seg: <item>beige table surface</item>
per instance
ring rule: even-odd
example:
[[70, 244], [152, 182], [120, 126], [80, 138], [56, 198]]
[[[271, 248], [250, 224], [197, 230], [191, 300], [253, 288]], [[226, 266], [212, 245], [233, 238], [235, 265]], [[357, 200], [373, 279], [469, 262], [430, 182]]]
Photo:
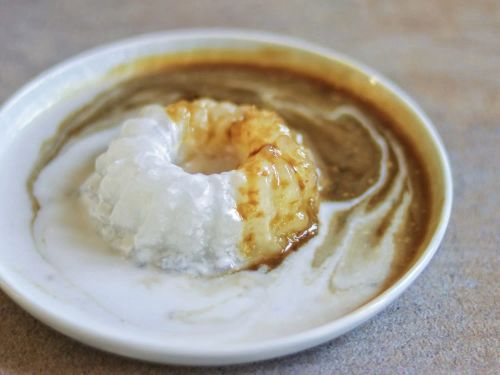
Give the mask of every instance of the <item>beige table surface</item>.
[[385, 74], [410, 93], [433, 119], [449, 152], [454, 173], [455, 197], [451, 222], [442, 246], [430, 265], [404, 295], [378, 316], [359, 328], [331, 342], [300, 354], [252, 365], [204, 369], [152, 365], [100, 352], [69, 339], [36, 321], [0, 292], [0, 374], [57, 373], [84, 373], [263, 374], [424, 374], [435, 373], [500, 374], [500, 296], [499, 277], [500, 207], [498, 195], [500, 191], [500, 1], [431, 0], [421, 1], [230, 1], [111, 1], [107, 0], [63, 1], [0, 0], [0, 101], [4, 101], [21, 85], [38, 73], [63, 59], [90, 47], [135, 34], [165, 29], [214, 26], [243, 27], [274, 31], [308, 39], [351, 55]]

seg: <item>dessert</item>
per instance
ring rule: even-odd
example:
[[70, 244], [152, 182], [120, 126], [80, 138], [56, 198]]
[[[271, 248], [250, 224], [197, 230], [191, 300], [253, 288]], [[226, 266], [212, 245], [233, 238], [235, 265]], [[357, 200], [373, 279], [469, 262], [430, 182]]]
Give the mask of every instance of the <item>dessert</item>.
[[[383, 292], [414, 263], [426, 241], [433, 206], [428, 189], [431, 185], [421, 148], [402, 132], [410, 125], [398, 122], [381, 107], [364, 100], [354, 92], [341, 90], [325, 79], [283, 67], [264, 66], [256, 57], [244, 64], [207, 61], [202, 53], [197, 63], [166, 65], [161, 70], [146, 71], [99, 89], [93, 97], [86, 92], [68, 107], [51, 109], [45, 120], [32, 126], [42, 146], [27, 181], [33, 209], [33, 240], [42, 258], [57, 270], [63, 289], [67, 282], [78, 287], [77, 298], [88, 301], [87, 307], [102, 311], [113, 320], [126, 321], [127, 332], [132, 335], [136, 326], [162, 342], [175, 340], [190, 348], [194, 342], [204, 345], [250, 343], [258, 340], [280, 338], [319, 326], [347, 314]], [[317, 214], [312, 213], [299, 225], [284, 225], [268, 232], [264, 246], [249, 247], [250, 257], [245, 256], [245, 227], [262, 234], [261, 223], [249, 213], [246, 224], [243, 216], [250, 189], [236, 189], [237, 185], [251, 187], [244, 165], [262, 168], [268, 163], [264, 152], [249, 156], [253, 137], [239, 122], [241, 111], [260, 119], [288, 126], [269, 133], [290, 136], [290, 142], [264, 142], [278, 145], [283, 156], [304, 148], [313, 154], [317, 189], [307, 187], [309, 198], [317, 197]], [[122, 238], [112, 233], [119, 227], [104, 210], [98, 219], [98, 197], [103, 198], [106, 183], [119, 219], [131, 219]], [[152, 184], [150, 179], [164, 180], [175, 185], [180, 177], [174, 203], [184, 210], [174, 212], [163, 202], [163, 186]], [[231, 142], [223, 132], [208, 139], [208, 128], [190, 125], [210, 123], [204, 112], [218, 115], [217, 129], [232, 128]], [[182, 256], [166, 257], [162, 243], [185, 236]], [[197, 208], [204, 189], [226, 181], [227, 190], [216, 189], [205, 202], [213, 210]], [[288, 203], [299, 185], [294, 183], [275, 199]], [[309, 229], [318, 233], [307, 241], [290, 241]], [[194, 218], [217, 229], [187, 232], [196, 226]], [[149, 240], [150, 250], [135, 251], [138, 238]], [[176, 178], [149, 172], [167, 168], [176, 171]], [[123, 168], [115, 181], [102, 182], [113, 175], [106, 169]], [[178, 125], [179, 133], [157, 132], [174, 124]], [[156, 219], [168, 215], [168, 223], [146, 219], [153, 211]], [[269, 204], [266, 208], [292, 209], [290, 204]], [[146, 191], [157, 197], [151, 206], [142, 194]], [[201, 241], [221, 244], [202, 251]], [[131, 177], [145, 176], [146, 187]], [[169, 154], [170, 163], [158, 157], [159, 153]], [[32, 133], [26, 132], [27, 145], [34, 140]], [[308, 176], [313, 172], [305, 167], [300, 176]], [[275, 198], [270, 188], [266, 195], [272, 203]], [[56, 114], [75, 111], [64, 119]], [[195, 256], [197, 250], [214, 258]], [[203, 121], [186, 122], [191, 115]], [[306, 150], [303, 164], [312, 159]], [[147, 229], [149, 234], [140, 237], [136, 234]], [[216, 196], [226, 204], [214, 204]], [[148, 266], [137, 267], [131, 259]], [[52, 281], [43, 283], [50, 291]], [[26, 157], [24, 147], [18, 157]], [[101, 234], [110, 229], [111, 237]], [[256, 178], [259, 188], [264, 181]], [[259, 207], [266, 201], [258, 198]], [[167, 257], [171, 263], [161, 264]]]
[[210, 275], [263, 265], [283, 256], [300, 243], [316, 233], [319, 200], [316, 167], [310, 152], [277, 113], [250, 106], [202, 99], [190, 102], [181, 100], [166, 107], [151, 105], [143, 109], [139, 116], [125, 121], [118, 137], [111, 142], [108, 149], [97, 158], [94, 171], [82, 187], [82, 194], [89, 212], [104, 238], [116, 249], [142, 263], [152, 263], [166, 270], [193, 274]]

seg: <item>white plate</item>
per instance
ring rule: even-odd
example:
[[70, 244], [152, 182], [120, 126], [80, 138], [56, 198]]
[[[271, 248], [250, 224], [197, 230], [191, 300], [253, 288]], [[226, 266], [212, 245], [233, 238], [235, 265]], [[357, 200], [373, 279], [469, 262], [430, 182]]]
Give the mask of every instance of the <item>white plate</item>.
[[[80, 341], [104, 350], [136, 358], [163, 363], [199, 365], [215, 365], [239, 363], [266, 359], [296, 352], [330, 340], [356, 327], [382, 310], [405, 290], [423, 270], [434, 254], [444, 234], [451, 210], [452, 188], [450, 169], [444, 148], [432, 124], [421, 110], [400, 89], [376, 72], [335, 52], [297, 40], [262, 33], [237, 30], [188, 30], [147, 35], [119, 42], [87, 52], [65, 62], [42, 74], [20, 90], [2, 106], [0, 117], [0, 231], [0, 284], [3, 290], [24, 309], [43, 322], [61, 332]], [[94, 83], [113, 67], [141, 56], [202, 48], [226, 47], [233, 48], [263, 48], [277, 46], [317, 56], [336, 64], [340, 64], [380, 85], [399, 98], [401, 107], [413, 114], [418, 121], [421, 131], [431, 153], [436, 183], [434, 195], [441, 196], [432, 234], [427, 247], [414, 264], [403, 276], [383, 293], [354, 311], [338, 319], [306, 331], [278, 338], [249, 343], [225, 345], [180, 345], [170, 338], [152, 335], [150, 331], [133, 326], [123, 319], [112, 319], [90, 303], [92, 296], [82, 295], [76, 285], [64, 281], [58, 276], [60, 271], [50, 263], [45, 261], [34, 248], [29, 231], [31, 214], [29, 199], [25, 190], [25, 180], [43, 139], [52, 133], [60, 120], [95, 94]], [[20, 144], [18, 138], [29, 131], [31, 142]], [[50, 111], [50, 120], [44, 116]], [[89, 270], [87, 277], [94, 277]]]

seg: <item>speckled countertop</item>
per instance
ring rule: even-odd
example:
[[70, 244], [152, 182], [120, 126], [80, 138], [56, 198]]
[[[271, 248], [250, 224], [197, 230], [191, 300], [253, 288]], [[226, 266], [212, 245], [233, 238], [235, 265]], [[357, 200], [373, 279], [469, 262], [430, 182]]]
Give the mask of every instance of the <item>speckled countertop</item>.
[[487, 1], [431, 0], [407, 2], [395, 1], [288, 1], [284, 0], [150, 1], [116, 0], [56, 1], [0, 0], [0, 101], [4, 101], [21, 85], [46, 68], [89, 47], [139, 33], [175, 28], [221, 26], [261, 29], [302, 37], [349, 54], [385, 74], [410, 93], [434, 121], [448, 150], [454, 172], [455, 198], [451, 222], [442, 246], [430, 265], [412, 286], [389, 308], [361, 327], [329, 343], [296, 355], [252, 365], [202, 369], [153, 365], [100, 352], [69, 339], [36, 321], [0, 291], [0, 374], [82, 373], [263, 374], [427, 374], [431, 373], [500, 374], [500, 202], [498, 196], [500, 185], [500, 5], [498, 0]]

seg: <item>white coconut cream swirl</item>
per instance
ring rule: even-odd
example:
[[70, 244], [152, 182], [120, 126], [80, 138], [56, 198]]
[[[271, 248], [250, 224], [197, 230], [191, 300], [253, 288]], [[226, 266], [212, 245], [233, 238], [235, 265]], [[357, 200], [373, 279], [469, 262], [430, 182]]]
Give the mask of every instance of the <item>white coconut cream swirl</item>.
[[149, 106], [142, 110], [140, 116], [125, 122], [118, 137], [110, 145], [107, 151], [96, 159], [95, 171], [81, 188], [91, 216], [98, 222], [101, 234], [114, 248], [134, 257], [141, 263], [156, 263], [162, 268], [201, 274], [210, 274], [240, 266], [244, 261], [236, 250], [242, 231], [242, 220], [237, 211], [235, 190], [244, 177], [238, 170], [209, 175], [188, 173], [177, 165], [182, 159], [181, 141], [184, 128], [174, 123], [161, 106]]

